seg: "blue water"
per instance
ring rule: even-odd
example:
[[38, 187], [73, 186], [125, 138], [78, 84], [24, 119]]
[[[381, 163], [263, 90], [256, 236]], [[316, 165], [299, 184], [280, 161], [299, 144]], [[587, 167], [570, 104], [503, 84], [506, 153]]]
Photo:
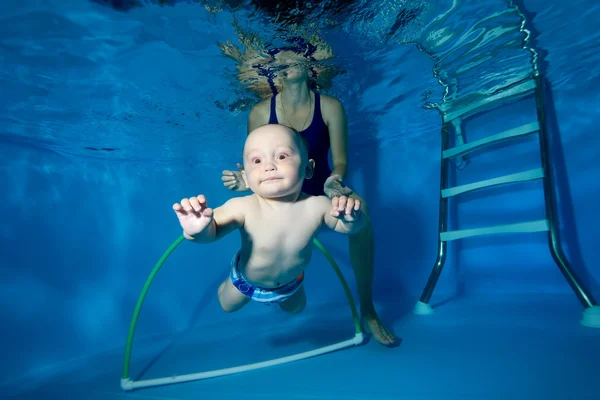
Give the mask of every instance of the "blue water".
[[[133, 309], [146, 278], [159, 257], [181, 233], [170, 206], [179, 199], [203, 192], [214, 206], [232, 196], [220, 183], [221, 172], [239, 162], [249, 108], [258, 100], [235, 79], [235, 62], [222, 54], [217, 44], [228, 40], [239, 45], [233, 20], [269, 43], [300, 28], [243, 4], [234, 11], [221, 1], [176, 1], [162, 7], [152, 1], [8, 0], [0, 12], [0, 204], [0, 393], [6, 398], [119, 399], [186, 399], [283, 398], [306, 399], [596, 399], [600, 389], [600, 330], [579, 325], [584, 310], [549, 254], [546, 233], [483, 236], [449, 243], [447, 262], [431, 301], [435, 314], [421, 317], [413, 313], [437, 255], [441, 110], [479, 101], [540, 71], [549, 84], [547, 110], [563, 248], [578, 275], [596, 299], [600, 297], [598, 255], [600, 142], [596, 137], [600, 52], [600, 6], [591, 0], [557, 1], [450, 1], [384, 0], [351, 2], [337, 14], [315, 3], [301, 23], [328, 41], [337, 56], [331, 61], [343, 71], [328, 92], [343, 101], [349, 118], [350, 152], [349, 185], [369, 201], [376, 232], [375, 305], [383, 321], [403, 340], [398, 348], [385, 348], [372, 339], [364, 345], [288, 364], [221, 378], [123, 392], [119, 386], [124, 345]], [[231, 315], [220, 311], [215, 290], [224, 277], [239, 240], [235, 234], [205, 248], [184, 243], [169, 258], [150, 289], [135, 333], [130, 378], [147, 379], [199, 372], [278, 358], [352, 338], [352, 318], [339, 282], [323, 256], [316, 253], [306, 279], [308, 306], [301, 316], [289, 316], [254, 303]], [[544, 218], [542, 186], [539, 181], [498, 187], [462, 196], [451, 204], [453, 230]], [[458, 185], [538, 167], [535, 136], [492, 152], [468, 156], [468, 164], [450, 170], [453, 184]], [[534, 102], [531, 98], [469, 119], [464, 126], [468, 142], [535, 120]], [[323, 232], [319, 238], [336, 259], [356, 295], [345, 237]]]

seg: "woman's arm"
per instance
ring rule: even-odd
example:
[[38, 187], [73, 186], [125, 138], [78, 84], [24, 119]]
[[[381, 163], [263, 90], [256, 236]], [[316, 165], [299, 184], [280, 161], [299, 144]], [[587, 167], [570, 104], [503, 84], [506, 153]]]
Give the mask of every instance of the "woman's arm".
[[333, 167], [332, 175], [338, 174], [344, 179], [347, 173], [348, 167], [348, 125], [347, 118], [343, 104], [338, 100], [332, 97], [322, 95], [321, 98], [326, 101], [322, 101], [322, 114], [329, 130]]

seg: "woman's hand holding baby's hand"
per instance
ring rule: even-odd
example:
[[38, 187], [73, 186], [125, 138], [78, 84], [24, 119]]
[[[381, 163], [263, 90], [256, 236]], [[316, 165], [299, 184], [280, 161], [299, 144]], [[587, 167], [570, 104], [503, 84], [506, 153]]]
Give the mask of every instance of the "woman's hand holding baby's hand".
[[332, 208], [330, 212], [331, 215], [345, 222], [351, 223], [359, 220], [362, 214], [360, 208], [361, 205], [360, 200], [349, 197], [343, 196], [335, 197], [331, 198], [332, 204]]
[[187, 239], [192, 239], [192, 237], [204, 231], [213, 221], [213, 210], [207, 207], [206, 199], [204, 195], [197, 195], [199, 196], [182, 199], [180, 203], [174, 203], [173, 208], [179, 220], [181, 226]]

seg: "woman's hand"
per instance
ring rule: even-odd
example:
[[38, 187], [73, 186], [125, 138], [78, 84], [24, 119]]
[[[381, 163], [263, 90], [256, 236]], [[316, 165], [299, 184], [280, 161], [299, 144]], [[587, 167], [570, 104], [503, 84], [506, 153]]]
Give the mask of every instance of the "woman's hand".
[[241, 192], [250, 190], [247, 183], [243, 166], [239, 163], [237, 163], [238, 171], [223, 170], [222, 175], [222, 179], [224, 186], [228, 188], [229, 190]]
[[335, 197], [348, 196], [354, 192], [351, 189], [343, 185], [342, 178], [340, 174], [334, 174], [329, 177], [326, 181], [324, 185], [324, 191], [325, 195], [331, 199]]

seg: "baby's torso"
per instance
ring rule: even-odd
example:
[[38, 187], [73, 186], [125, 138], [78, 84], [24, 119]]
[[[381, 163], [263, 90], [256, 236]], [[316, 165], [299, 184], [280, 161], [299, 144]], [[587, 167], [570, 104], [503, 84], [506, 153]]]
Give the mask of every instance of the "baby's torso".
[[242, 251], [239, 266], [240, 271], [248, 281], [263, 287], [276, 287], [292, 281], [302, 272], [310, 261], [312, 253], [312, 239], [322, 225], [323, 219], [323, 213], [315, 213], [315, 204], [314, 199], [308, 198], [292, 205], [284, 211], [278, 211], [272, 208], [267, 203], [257, 202], [249, 206], [245, 214], [245, 224], [241, 230], [242, 242]]

